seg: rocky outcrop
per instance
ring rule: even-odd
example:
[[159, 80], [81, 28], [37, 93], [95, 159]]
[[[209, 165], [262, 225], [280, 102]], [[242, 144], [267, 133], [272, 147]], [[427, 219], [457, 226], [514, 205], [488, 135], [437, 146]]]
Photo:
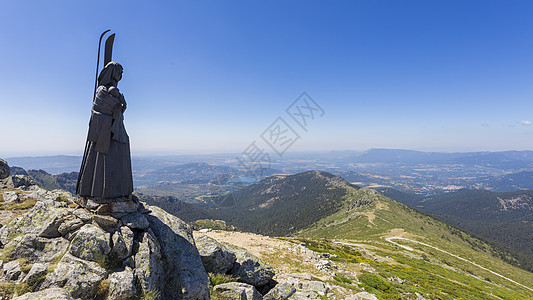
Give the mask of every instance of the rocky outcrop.
[[93, 199], [78, 199], [67, 192], [59, 190], [47, 191], [35, 186], [28, 180], [17, 188], [0, 189], [0, 194], [21, 203], [34, 206], [22, 214], [15, 212], [11, 221], [0, 229], [0, 255], [5, 260], [0, 263], [2, 280], [9, 284], [26, 282], [32, 292], [21, 296], [16, 299], [137, 299], [144, 294], [159, 295], [158, 299], [209, 299], [209, 281], [188, 225], [179, 219], [156, 207], [146, 207], [134, 197], [104, 202]]
[[1, 159], [0, 160], [0, 179], [4, 179], [8, 177], [9, 177], [10, 173], [10, 168], [8, 164], [5, 160]]
[[201, 260], [192, 235], [192, 230], [185, 222], [157, 207], [151, 206], [147, 208], [152, 211], [147, 217], [150, 224], [150, 228], [153, 232], [155, 236], [161, 243], [162, 258], [165, 266], [164, 275], [164, 283], [163, 298], [170, 299], [209, 299], [209, 281]]
[[217, 273], [226, 274], [233, 266], [236, 260], [236, 255], [232, 252], [224, 245], [211, 238], [204, 235], [201, 235], [195, 239], [196, 244], [203, 264], [207, 272], [213, 273]]
[[211, 238], [204, 235], [198, 235], [195, 239], [203, 265], [207, 272], [213, 273], [228, 274], [236, 277], [238, 281], [252, 285], [257, 288], [265, 286], [273, 277], [275, 273], [272, 267], [258, 258], [247, 250], [243, 248], [223, 242], [219, 242]]
[[255, 256], [245, 249], [240, 247], [224, 243], [227, 248], [234, 253], [236, 257], [236, 261], [229, 273], [239, 278], [240, 281], [259, 287], [263, 286], [269, 282], [275, 274], [273, 268]]
[[5, 160], [0, 159], [0, 189], [2, 189], [13, 188], [12, 179], [11, 181], [10, 172], [10, 168], [8, 164]]

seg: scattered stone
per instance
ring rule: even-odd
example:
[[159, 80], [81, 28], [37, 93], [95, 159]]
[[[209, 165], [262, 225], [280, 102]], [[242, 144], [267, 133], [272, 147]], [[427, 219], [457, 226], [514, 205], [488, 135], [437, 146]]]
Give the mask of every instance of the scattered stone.
[[111, 250], [109, 240], [109, 235], [97, 226], [88, 223], [81, 228], [71, 242], [69, 253], [78, 258], [85, 260], [102, 264], [105, 262], [107, 256]]
[[36, 299], [43, 300], [75, 300], [66, 290], [62, 288], [54, 287], [31, 293], [27, 293], [21, 296], [13, 298], [13, 300], [32, 300]]
[[238, 277], [242, 281], [253, 285], [256, 287], [260, 287], [268, 283], [275, 274], [273, 268], [261, 260], [245, 249], [243, 248], [225, 243], [223, 243], [226, 247], [236, 255], [236, 261], [233, 267], [229, 272], [229, 273]]
[[378, 298], [373, 294], [366, 292], [360, 292], [354, 295], [357, 297], [354, 299], [359, 300], [378, 300]]
[[262, 299], [261, 294], [256, 290], [254, 286], [245, 283], [235, 282], [230, 282], [228, 283], [221, 284], [214, 287], [214, 293], [218, 294], [224, 299], [237, 299], [254, 300], [258, 300]]
[[404, 282], [405, 281], [398, 277], [391, 277], [387, 279], [389, 280], [389, 281], [396, 284], [403, 284]]
[[73, 214], [84, 222], [86, 223], [92, 221], [92, 214], [90, 214], [87, 210], [82, 208], [77, 208], [79, 209], [74, 210]]
[[111, 274], [108, 279], [109, 280], [108, 299], [118, 300], [135, 299], [136, 294], [136, 290], [135, 277], [133, 272], [130, 268], [126, 267], [124, 271], [120, 272], [116, 272]]
[[316, 268], [320, 270], [327, 270], [331, 268], [331, 264], [330, 261], [326, 260], [319, 260], [315, 265]]
[[263, 296], [263, 300], [285, 300], [292, 296], [296, 291], [296, 290], [293, 285], [292, 285], [288, 283], [279, 283], [265, 295]]
[[47, 271], [47, 264], [43, 263], [33, 263], [32, 267], [28, 273], [22, 281], [27, 283], [31, 286], [34, 286], [41, 282], [40, 281], [44, 280], [43, 276], [46, 275]]
[[206, 271], [212, 273], [219, 273], [226, 274], [228, 270], [232, 268], [236, 258], [235, 254], [227, 249], [224, 245], [209, 237], [202, 235], [195, 239], [196, 245], [200, 255], [201, 259]]
[[84, 225], [84, 223], [81, 219], [77, 218], [75, 218], [64, 222], [58, 227], [58, 231], [62, 236], [66, 236], [67, 234], [80, 228]]
[[8, 191], [10, 192], [4, 192], [3, 194], [3, 198], [4, 202], [8, 203], [15, 202], [17, 203], [22, 201], [20, 199], [19, 194], [13, 191]]
[[100, 215], [96, 214], [93, 218], [93, 221], [97, 224], [103, 229], [108, 232], [114, 232], [119, 226], [119, 220], [111, 216], [105, 215]]
[[308, 281], [312, 280], [312, 276], [310, 274], [302, 273], [290, 273], [292, 274], [287, 274], [288, 277], [290, 277], [303, 280], [308, 280]]
[[3, 277], [8, 280], [12, 281], [17, 280], [21, 273], [21, 269], [20, 264], [18, 260], [16, 260], [5, 263], [3, 267]]
[[321, 296], [325, 296], [329, 290], [329, 286], [328, 288], [323, 282], [319, 281], [307, 281], [309, 282], [304, 282], [300, 284], [299, 288], [302, 292], [307, 293], [311, 293], [309, 294], [315, 293]]
[[44, 289], [52, 287], [62, 287], [68, 291], [72, 297], [86, 299], [96, 298], [97, 289], [101, 281], [105, 279], [107, 275], [106, 271], [97, 263], [80, 259], [67, 253], [65, 254], [52, 273], [48, 273], [43, 283], [41, 284], [40, 289]]
[[297, 291], [288, 299], [293, 300], [301, 300], [316, 299], [320, 299], [319, 295], [318, 295], [314, 293], [303, 292]]
[[136, 212], [135, 213], [126, 215], [121, 218], [122, 223], [132, 229], [138, 229], [143, 230], [148, 228], [150, 224], [144, 214], [143, 214]]

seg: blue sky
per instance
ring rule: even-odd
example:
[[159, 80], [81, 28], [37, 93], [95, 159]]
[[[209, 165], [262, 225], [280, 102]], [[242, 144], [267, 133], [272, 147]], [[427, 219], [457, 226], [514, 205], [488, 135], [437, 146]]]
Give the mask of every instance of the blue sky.
[[[98, 36], [107, 28], [116, 33], [113, 58], [124, 66], [124, 77], [119, 86], [128, 103], [124, 122], [130, 136], [133, 155], [229, 152], [241, 152], [253, 141], [268, 149], [260, 135], [280, 116], [302, 137], [290, 147], [290, 151], [364, 150], [370, 148], [397, 148], [438, 151], [521, 150], [533, 147], [533, 1], [407, 1], [88, 1], [3, 1], [0, 5], [0, 99], [2, 130], [0, 157], [57, 154], [82, 155], [92, 100]], [[304, 131], [285, 114], [285, 109], [305, 90], [325, 111], [324, 116], [315, 118]]]

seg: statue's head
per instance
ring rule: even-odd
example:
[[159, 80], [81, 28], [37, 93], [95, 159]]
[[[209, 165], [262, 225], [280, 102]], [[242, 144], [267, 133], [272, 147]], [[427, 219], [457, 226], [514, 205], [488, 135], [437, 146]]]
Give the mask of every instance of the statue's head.
[[121, 80], [123, 71], [123, 68], [119, 63], [111, 61], [104, 68], [101, 72], [98, 78], [98, 85], [104, 85], [115, 84], [115, 85]]

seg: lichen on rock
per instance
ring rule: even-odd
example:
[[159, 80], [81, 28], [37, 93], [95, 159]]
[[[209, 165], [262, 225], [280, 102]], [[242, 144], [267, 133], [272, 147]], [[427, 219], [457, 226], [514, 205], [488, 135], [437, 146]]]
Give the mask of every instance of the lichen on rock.
[[99, 263], [101, 265], [105, 264], [106, 259], [111, 250], [109, 235], [100, 228], [92, 224], [88, 224], [79, 229], [71, 243], [69, 253], [78, 258], [85, 260]]

